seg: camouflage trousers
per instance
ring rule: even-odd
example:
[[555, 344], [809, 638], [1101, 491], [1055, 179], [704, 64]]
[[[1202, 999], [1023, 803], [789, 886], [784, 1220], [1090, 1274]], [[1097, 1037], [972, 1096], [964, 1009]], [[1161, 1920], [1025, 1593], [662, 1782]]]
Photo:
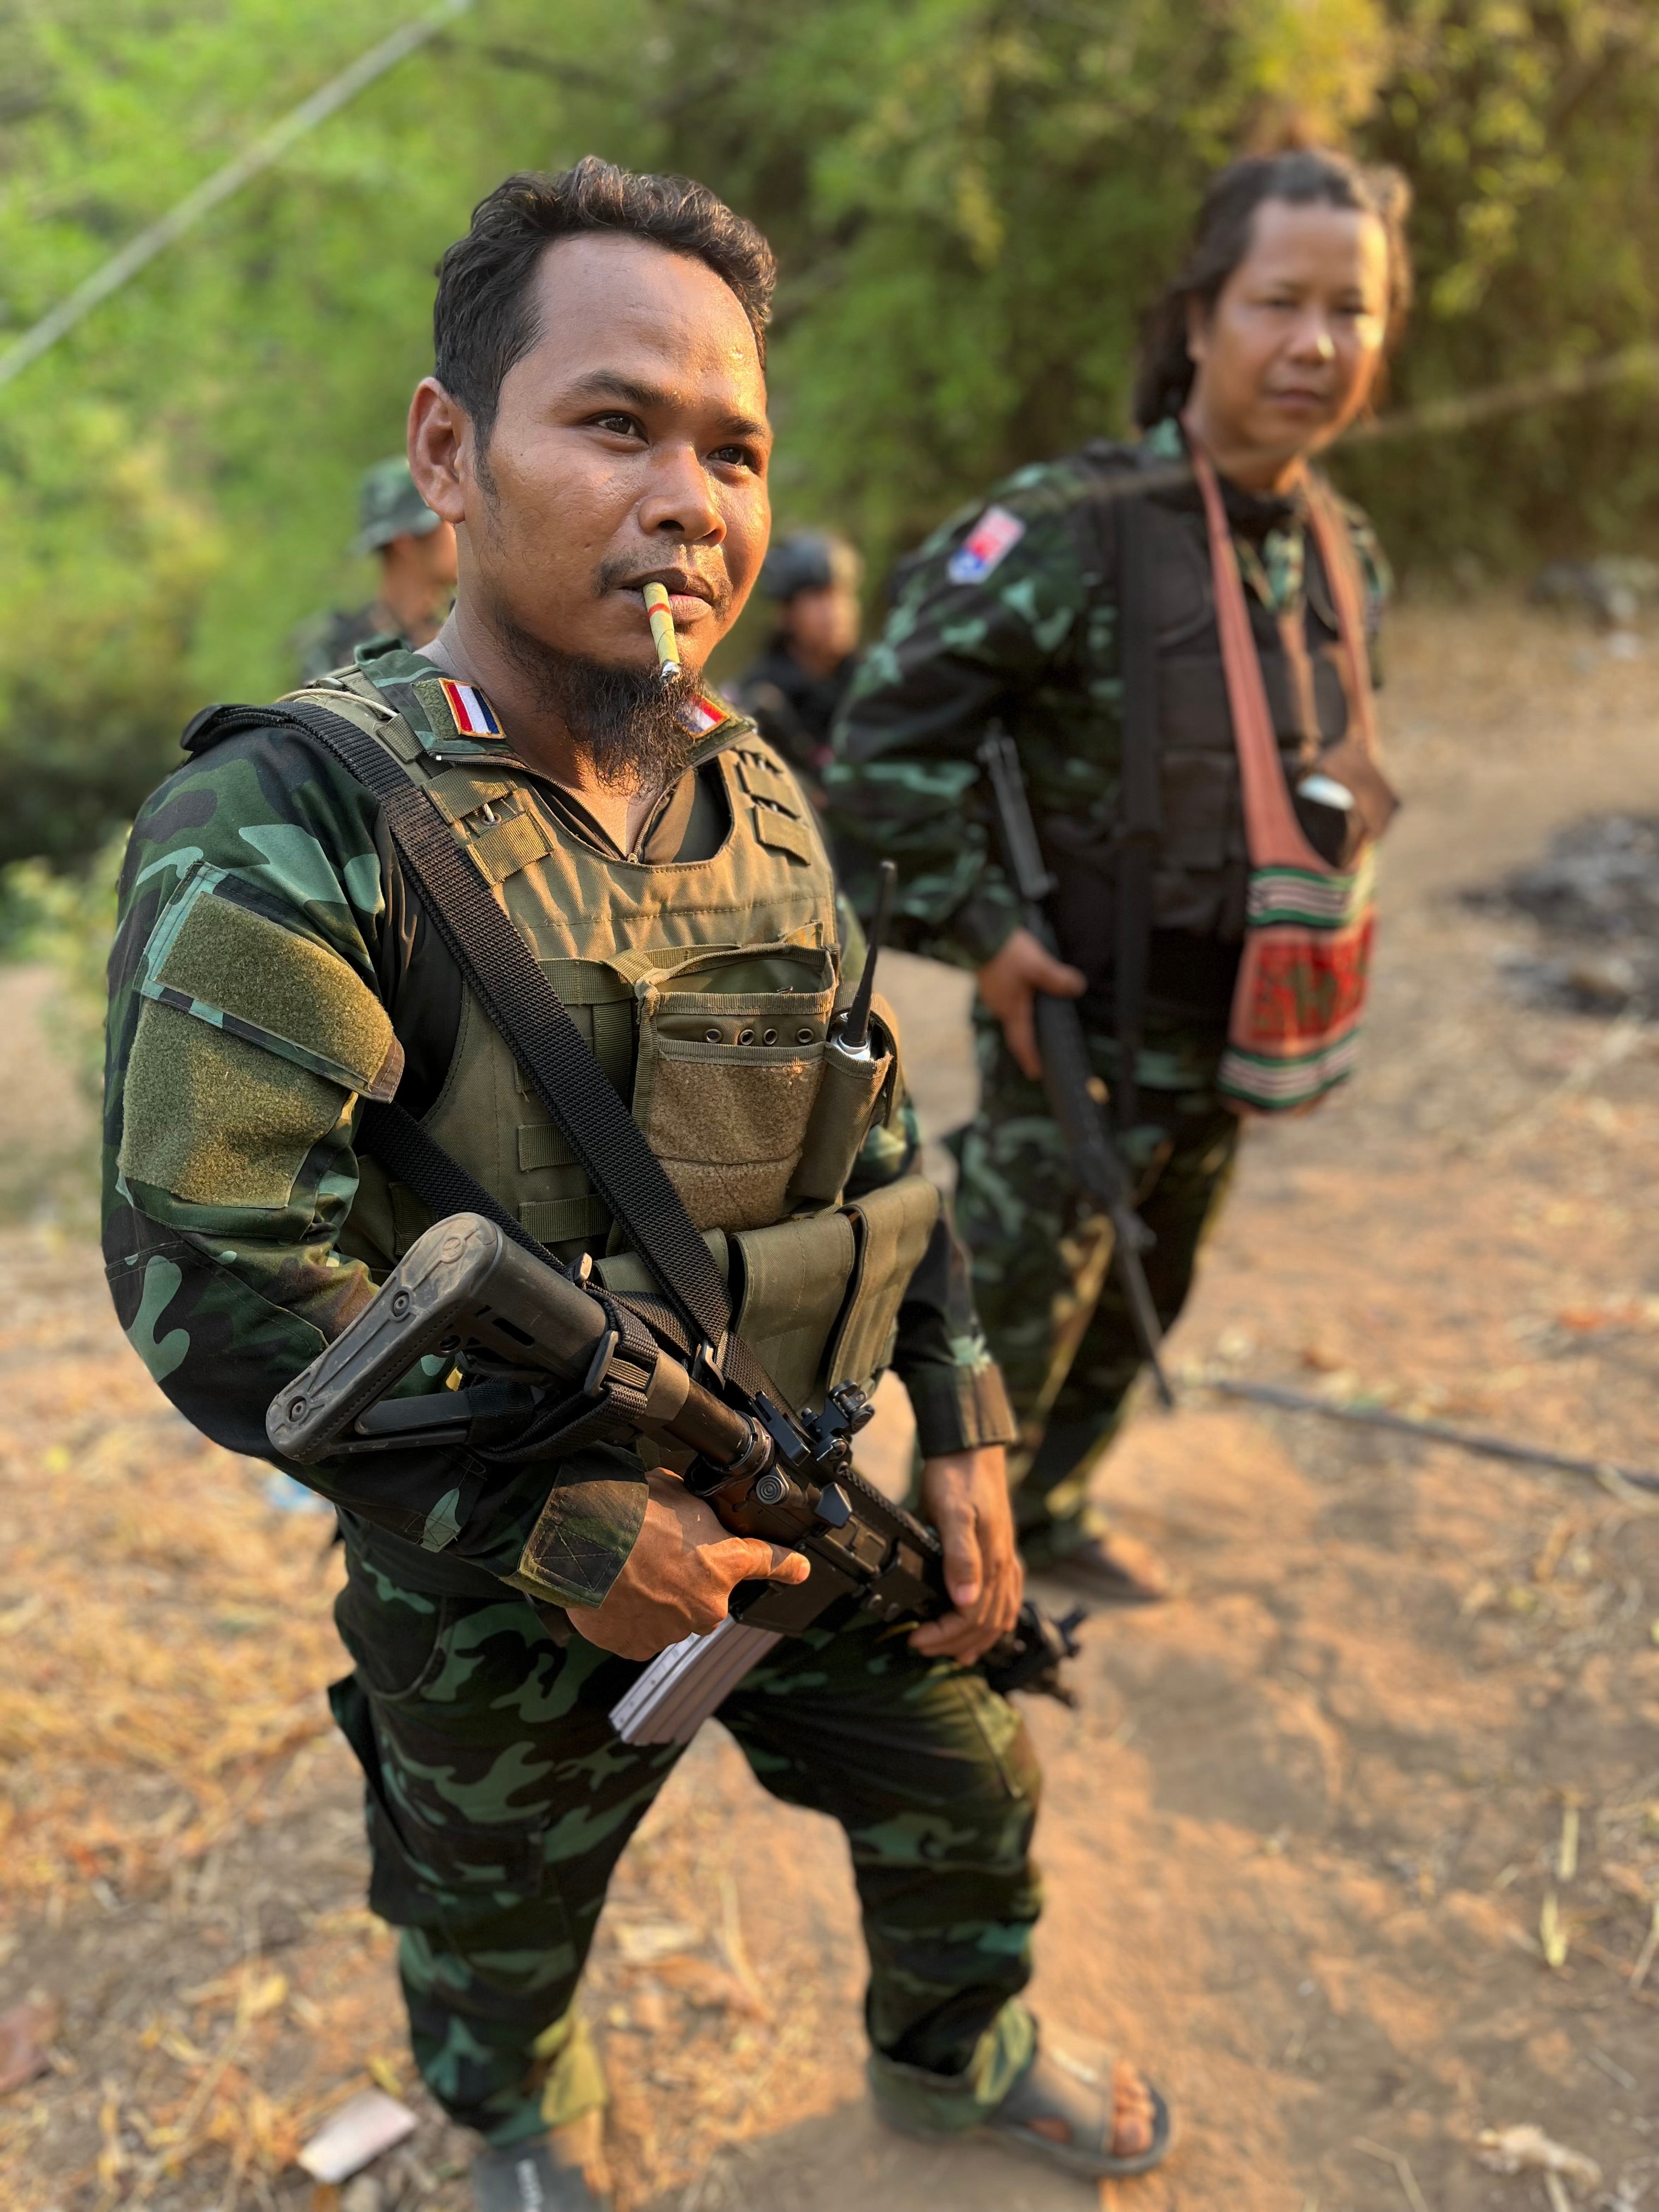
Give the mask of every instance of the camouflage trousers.
[[[975, 1301], [992, 1350], [1001, 1365], [1021, 1430], [1021, 1443], [1010, 1456], [1022, 1555], [1034, 1566], [1064, 1555], [1102, 1525], [1088, 1509], [1090, 1478], [1117, 1432], [1128, 1393], [1143, 1364], [1125, 1299], [1111, 1265], [1110, 1226], [1080, 1198], [1042, 1092], [999, 1049], [988, 1052], [981, 1115], [951, 1140], [960, 1169], [955, 1204], [957, 1224], [973, 1258]], [[1228, 1189], [1241, 1124], [1214, 1093], [1140, 1091], [1139, 1124], [1119, 1140], [1136, 1183], [1139, 1212], [1157, 1241], [1143, 1259], [1154, 1304], [1166, 1329], [1179, 1316], [1192, 1284], [1198, 1253]], [[1096, 1048], [1101, 1072], [1109, 1082], [1109, 1048]]]
[[[520, 1595], [441, 1595], [416, 1587], [385, 1541], [357, 1523], [347, 1534], [348, 1579], [336, 1615], [356, 1670], [330, 1691], [335, 1714], [363, 1767], [373, 1866], [370, 1906], [401, 1930], [399, 1963], [416, 2064], [452, 2118], [501, 2146], [565, 2123], [605, 2100], [604, 2077], [574, 1997], [613, 1866], [680, 1755], [675, 1747], [625, 1746], [610, 1727], [607, 1712], [641, 1670], [574, 1636], [562, 1646]], [[848, 1836], [871, 1968], [866, 2005], [873, 2074], [921, 2119], [944, 2127], [969, 2126], [1005, 2094], [1033, 2050], [1032, 2024], [1017, 1998], [1028, 1978], [1040, 1886], [1028, 1854], [1041, 1779], [1022, 1722], [977, 1673], [920, 1658], [896, 1635], [857, 1619], [838, 1630], [784, 1641], [726, 1701], [720, 1714], [764, 1787], [781, 1800], [834, 1815]]]

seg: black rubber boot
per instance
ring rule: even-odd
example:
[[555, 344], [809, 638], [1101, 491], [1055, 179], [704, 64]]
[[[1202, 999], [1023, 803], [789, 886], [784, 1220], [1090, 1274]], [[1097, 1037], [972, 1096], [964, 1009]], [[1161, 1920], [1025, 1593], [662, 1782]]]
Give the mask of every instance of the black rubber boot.
[[611, 2212], [611, 2198], [594, 2195], [580, 2166], [563, 2163], [556, 2157], [548, 2138], [544, 2136], [502, 2149], [486, 2149], [474, 2160], [471, 2175], [477, 2212]]

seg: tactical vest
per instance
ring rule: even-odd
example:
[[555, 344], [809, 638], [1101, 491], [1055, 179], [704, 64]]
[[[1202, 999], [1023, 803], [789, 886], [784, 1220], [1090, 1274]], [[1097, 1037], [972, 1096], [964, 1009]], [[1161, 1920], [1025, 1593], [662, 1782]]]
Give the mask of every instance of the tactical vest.
[[[1155, 652], [1162, 836], [1155, 864], [1148, 1004], [1156, 1010], [1225, 1022], [1244, 927], [1249, 865], [1241, 786], [1201, 515], [1164, 506], [1154, 495], [1144, 505]], [[1305, 574], [1307, 666], [1295, 665], [1273, 616], [1252, 592], [1247, 597], [1274, 729], [1291, 787], [1348, 727], [1349, 714], [1336, 611], [1310, 539]], [[1109, 1000], [1115, 953], [1115, 829], [1049, 814], [1039, 826], [1058, 887], [1053, 906], [1063, 953], [1089, 976], [1092, 995]], [[1094, 457], [1121, 482], [1126, 451], [1111, 447]], [[1116, 556], [1108, 522], [1097, 564], [1113, 579]]]
[[[428, 795], [496, 896], [665, 1166], [727, 1280], [736, 1326], [785, 1393], [804, 1404], [844, 1379], [867, 1383], [889, 1358], [900, 1299], [929, 1238], [939, 1202], [932, 1185], [914, 1174], [843, 1207], [840, 1183], [858, 1138], [898, 1097], [896, 1039], [884, 1006], [885, 1046], [851, 1096], [844, 1078], [825, 1084], [825, 1042], [842, 990], [833, 873], [810, 807], [777, 754], [745, 723], [705, 703], [709, 728], [692, 758], [718, 772], [729, 827], [710, 859], [655, 863], [617, 857], [575, 835], [505, 747], [459, 730], [447, 689], [438, 677], [380, 685], [359, 668], [295, 694], [348, 717], [384, 744]], [[476, 997], [467, 989], [448, 1072], [422, 1125], [532, 1235], [565, 1259], [610, 1242], [595, 1270], [615, 1291], [653, 1290], [642, 1262], [617, 1246], [610, 1215]], [[366, 1158], [341, 1248], [379, 1270], [390, 1267], [432, 1220], [417, 1198]]]

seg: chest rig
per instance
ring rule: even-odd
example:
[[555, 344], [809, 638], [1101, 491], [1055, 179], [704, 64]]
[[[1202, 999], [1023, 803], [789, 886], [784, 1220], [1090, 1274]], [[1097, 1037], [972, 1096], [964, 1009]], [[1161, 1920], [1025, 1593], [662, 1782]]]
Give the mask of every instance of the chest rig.
[[[897, 1054], [890, 1020], [858, 1095], [826, 1080], [825, 1041], [842, 991], [832, 872], [808, 805], [778, 757], [746, 724], [707, 701], [696, 708], [707, 725], [693, 763], [717, 778], [726, 831], [707, 860], [655, 861], [617, 856], [576, 831], [495, 732], [482, 732], [476, 693], [410, 670], [402, 653], [293, 695], [348, 718], [394, 757], [487, 884], [675, 1185], [729, 1288], [734, 1326], [784, 1390], [803, 1404], [843, 1380], [866, 1382], [887, 1359], [902, 1295], [931, 1233], [938, 1196], [915, 1176], [843, 1207], [842, 1185], [860, 1138], [897, 1097]], [[567, 1261], [593, 1253], [596, 1272], [611, 1290], [647, 1293], [653, 1286], [642, 1261], [621, 1246], [608, 1209], [469, 987], [447, 1075], [421, 1126], [538, 1241]], [[422, 1203], [368, 1156], [341, 1246], [379, 1270], [393, 1265], [433, 1219]]]
[[[1156, 714], [1158, 836], [1151, 860], [1148, 1005], [1164, 1012], [1224, 1020], [1246, 920], [1249, 864], [1243, 802], [1202, 512], [1146, 497], [1139, 504], [1135, 556], [1142, 569], [1132, 593], [1123, 574], [1111, 501], [1097, 501], [1091, 520], [1102, 568], [1126, 620], [1133, 602], [1150, 630]], [[1333, 595], [1310, 532], [1302, 622], [1281, 623], [1253, 592], [1246, 595], [1275, 739], [1291, 789], [1348, 732], [1352, 719]], [[1057, 883], [1054, 915], [1065, 956], [1084, 969], [1096, 994], [1110, 998], [1116, 954], [1117, 904], [1110, 892], [1120, 866], [1116, 830], [1050, 816], [1040, 826]], [[1129, 450], [1110, 447], [1093, 456], [1104, 479], [1122, 483]]]

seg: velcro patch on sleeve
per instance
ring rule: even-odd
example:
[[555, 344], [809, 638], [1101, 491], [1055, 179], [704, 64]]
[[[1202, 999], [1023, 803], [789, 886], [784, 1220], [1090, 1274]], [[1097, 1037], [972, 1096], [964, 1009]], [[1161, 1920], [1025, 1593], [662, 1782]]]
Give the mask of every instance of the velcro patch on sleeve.
[[128, 1184], [149, 1186], [194, 1205], [280, 1209], [287, 1205], [311, 1147], [335, 1127], [345, 1108], [338, 1085], [219, 1027], [195, 1019], [172, 1004], [151, 1000], [140, 1012], [124, 1085], [120, 1170]]
[[383, 1004], [338, 954], [217, 892], [218, 872], [206, 872], [187, 885], [159, 920], [146, 953], [146, 967], [139, 988], [145, 996], [349, 1091], [373, 1099], [391, 1099], [401, 1074], [404, 1054]]
[[629, 1557], [644, 1518], [648, 1493], [642, 1470], [637, 1479], [568, 1479], [556, 1483], [522, 1553], [515, 1573], [505, 1578], [516, 1587], [562, 1605], [598, 1606], [604, 1599]]

